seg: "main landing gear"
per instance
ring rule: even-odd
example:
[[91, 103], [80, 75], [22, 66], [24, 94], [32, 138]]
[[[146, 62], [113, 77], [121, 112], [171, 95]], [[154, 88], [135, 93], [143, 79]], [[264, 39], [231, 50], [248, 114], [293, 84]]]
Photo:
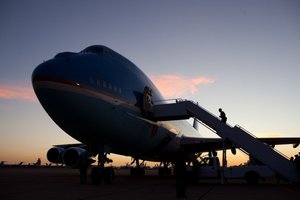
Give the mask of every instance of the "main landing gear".
[[113, 167], [104, 167], [104, 164], [107, 163], [111, 163], [112, 161], [111, 159], [107, 158], [107, 153], [104, 153], [102, 150], [98, 155], [98, 166], [94, 167], [91, 172], [91, 180], [92, 184], [101, 184], [102, 182], [102, 181], [107, 184], [111, 184], [113, 181], [115, 176]]
[[167, 162], [163, 162], [161, 163], [160, 164], [160, 168], [159, 166], [158, 173], [159, 177], [166, 177], [171, 176], [172, 172], [171, 168], [169, 166], [173, 163]]
[[144, 176], [145, 174], [145, 169], [142, 167], [140, 167], [144, 165], [144, 161], [141, 163], [139, 163], [139, 159], [134, 158], [132, 162], [131, 161], [131, 165], [135, 163], [136, 165], [135, 167], [131, 167], [130, 170], [130, 176]]

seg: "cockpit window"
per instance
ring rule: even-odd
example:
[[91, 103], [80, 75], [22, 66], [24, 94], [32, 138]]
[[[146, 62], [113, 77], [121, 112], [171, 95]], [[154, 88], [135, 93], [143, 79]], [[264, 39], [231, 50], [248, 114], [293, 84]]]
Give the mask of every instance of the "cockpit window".
[[114, 58], [116, 54], [114, 51], [104, 46], [100, 45], [92, 45], [94, 46], [90, 46], [81, 51], [80, 53], [94, 53], [96, 54], [110, 56], [108, 57]]
[[88, 47], [81, 51], [81, 53], [95, 53], [102, 54], [106, 54], [110, 52], [109, 49], [104, 47], [105, 46], [98, 45], [95, 45]]
[[70, 57], [78, 53], [70, 52], [61, 52], [63, 53], [59, 53], [53, 58], [65, 58]]
[[104, 53], [104, 48], [103, 46], [95, 45], [93, 46], [88, 47], [81, 51], [83, 53], [96, 53], [100, 54]]

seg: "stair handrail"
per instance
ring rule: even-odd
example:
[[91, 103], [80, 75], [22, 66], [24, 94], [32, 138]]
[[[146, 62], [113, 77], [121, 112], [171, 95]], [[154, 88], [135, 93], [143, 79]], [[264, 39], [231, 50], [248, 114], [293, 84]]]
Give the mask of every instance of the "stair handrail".
[[[169, 102], [173, 101], [177, 102], [178, 98], [173, 98], [175, 99], [161, 99], [152, 101], [155, 103], [154, 105], [161, 105], [159, 103], [162, 102]], [[158, 104], [156, 104], [157, 102]]]
[[197, 122], [198, 122], [203, 125], [203, 126], [207, 128], [211, 131], [216, 134], [216, 131], [212, 128], [201, 121], [196, 118], [195, 118]]
[[[234, 126], [242, 130], [248, 134], [256, 139], [260, 140], [258, 139], [261, 139], [257, 137], [253, 134], [241, 126], [239, 125]], [[272, 149], [285, 158], [289, 160], [289, 159], [286, 155], [279, 151], [280, 150], [275, 149], [275, 147], [273, 148]], [[267, 145], [269, 144], [263, 143]]]

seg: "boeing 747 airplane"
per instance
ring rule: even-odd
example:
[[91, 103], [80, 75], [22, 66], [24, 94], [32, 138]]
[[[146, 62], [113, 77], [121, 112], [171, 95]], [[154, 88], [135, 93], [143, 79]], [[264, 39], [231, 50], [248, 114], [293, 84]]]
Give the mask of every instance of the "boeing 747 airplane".
[[[93, 45], [77, 53], [69, 52], [59, 53], [53, 58], [40, 64], [32, 73], [32, 82], [35, 93], [44, 109], [57, 125], [72, 137], [81, 142], [80, 144], [55, 145], [47, 153], [48, 161], [55, 163], [62, 163], [71, 167], [77, 167], [87, 159], [98, 155], [99, 166], [98, 171], [91, 174], [104, 173], [105, 178], [111, 176], [110, 170], [105, 170], [104, 163], [108, 161], [107, 154], [114, 153], [133, 157], [139, 167], [139, 160], [159, 161], [165, 163], [174, 162], [179, 151], [184, 150], [186, 161], [193, 161], [196, 153], [213, 151], [222, 149], [226, 142], [226, 148], [240, 147], [247, 150], [247, 147], [237, 141], [232, 141], [229, 135], [219, 138], [205, 138], [192, 126], [185, 119], [192, 117], [197, 117], [206, 124], [218, 132], [229, 132], [236, 129], [215, 120], [208, 115], [192, 111], [188, 109], [189, 102], [178, 102], [178, 104], [186, 106], [186, 114], [179, 115], [174, 113], [173, 117], [166, 112], [166, 116], [156, 116], [156, 104], [159, 112], [159, 107], [165, 104], [163, 96], [149, 78], [134, 64], [126, 58], [107, 47], [99, 45]], [[300, 142], [300, 138], [259, 138], [260, 143], [266, 143], [270, 145], [281, 144], [296, 144]], [[94, 180], [98, 177], [104, 177], [94, 175]], [[268, 164], [268, 160], [261, 159]], [[255, 156], [255, 151], [250, 154]], [[259, 154], [256, 159], [260, 159]]]

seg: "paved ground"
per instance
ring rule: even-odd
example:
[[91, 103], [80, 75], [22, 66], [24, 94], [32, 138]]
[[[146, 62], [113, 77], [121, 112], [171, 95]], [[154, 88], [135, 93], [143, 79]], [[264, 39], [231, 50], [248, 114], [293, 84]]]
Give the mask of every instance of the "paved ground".
[[[117, 175], [114, 184], [108, 185], [93, 185], [89, 184], [83, 185], [79, 184], [79, 175], [78, 170], [70, 169], [46, 168], [0, 168], [0, 200], [13, 199], [29, 199], [33, 200], [38, 199], [60, 199], [64, 200], [73, 199], [83, 200], [104, 199], [108, 199], [112, 200], [116, 199], [133, 200], [137, 199], [154, 200], [160, 200], [177, 199], [175, 193], [175, 181], [174, 177], [164, 179], [154, 176], [150, 173], [146, 176], [142, 178], [135, 178], [128, 176], [126, 172], [122, 171], [116, 171]], [[277, 200], [300, 200], [300, 186], [283, 183], [276, 185], [273, 181], [255, 186], [250, 186], [240, 181], [236, 182], [231, 181], [228, 185], [220, 185], [218, 181], [202, 181], [197, 185], [190, 185], [187, 189], [187, 199], [212, 200], [264, 200], [268, 199]]]

